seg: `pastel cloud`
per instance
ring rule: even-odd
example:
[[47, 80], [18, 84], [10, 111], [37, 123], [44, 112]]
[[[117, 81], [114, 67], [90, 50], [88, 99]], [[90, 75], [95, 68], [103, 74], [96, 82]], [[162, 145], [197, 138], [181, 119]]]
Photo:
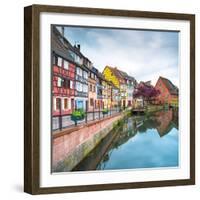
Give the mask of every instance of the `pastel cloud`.
[[106, 65], [115, 66], [133, 76], [139, 81], [146, 81], [151, 80], [154, 85], [159, 76], [163, 76], [168, 78], [178, 86], [178, 32], [155, 31], [135, 30], [107, 29], [97, 28], [75, 27], [65, 27], [65, 35], [68, 40], [73, 44], [80, 43], [81, 47], [81, 52], [90, 59], [93, 63], [95, 67], [102, 71]]

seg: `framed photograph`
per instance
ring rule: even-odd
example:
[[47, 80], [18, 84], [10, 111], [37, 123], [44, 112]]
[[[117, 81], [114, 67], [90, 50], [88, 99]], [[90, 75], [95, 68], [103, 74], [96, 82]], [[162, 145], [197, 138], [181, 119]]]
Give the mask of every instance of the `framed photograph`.
[[24, 8], [24, 94], [24, 191], [33, 194], [91, 191], [104, 190], [185, 185], [195, 184], [195, 16], [191, 14], [169, 13], [123, 10], [55, 6], [43, 5], [34, 5]]

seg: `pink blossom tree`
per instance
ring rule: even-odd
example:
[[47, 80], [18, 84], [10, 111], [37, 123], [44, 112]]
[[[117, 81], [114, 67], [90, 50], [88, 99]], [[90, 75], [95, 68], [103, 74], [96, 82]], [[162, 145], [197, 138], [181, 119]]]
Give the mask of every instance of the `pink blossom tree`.
[[133, 94], [134, 99], [135, 98], [137, 98], [141, 97], [146, 103], [150, 103], [155, 100], [155, 96], [156, 97], [160, 94], [160, 90], [156, 89], [155, 87], [151, 85], [139, 84], [137, 88], [135, 90]]

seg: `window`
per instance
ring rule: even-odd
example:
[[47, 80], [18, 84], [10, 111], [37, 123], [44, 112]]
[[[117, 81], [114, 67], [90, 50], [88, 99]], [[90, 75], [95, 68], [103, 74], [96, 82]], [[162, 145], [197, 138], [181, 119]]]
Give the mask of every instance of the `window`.
[[73, 52], [69, 50], [70, 51], [68, 51], [70, 55], [73, 59], [74, 60], [75, 59], [75, 55], [74, 52]]
[[85, 84], [83, 84], [83, 92], [85, 92], [85, 91], [86, 87], [85, 89]]
[[57, 59], [57, 65], [61, 67], [62, 67], [62, 59], [63, 58], [59, 57]]
[[77, 91], [78, 91], [82, 92], [83, 90], [83, 86], [80, 82], [76, 82], [76, 87]]
[[86, 71], [83, 71], [83, 76], [86, 80], [88, 77], [88, 75]]
[[75, 54], [75, 62], [80, 63], [80, 57], [79, 56]]
[[81, 83], [78, 83], [78, 91], [81, 91]]
[[70, 89], [73, 89], [73, 81], [70, 80]]
[[83, 89], [83, 84], [80, 84], [80, 90], [82, 93]]
[[77, 75], [79, 75], [79, 68], [77, 66], [76, 71]]
[[66, 88], [67, 86], [67, 80], [65, 79], [63, 79], [62, 83], [61, 81], [62, 87]]
[[77, 82], [76, 83], [76, 90], [79, 91], [79, 84], [81, 83]]
[[61, 87], [62, 85], [62, 78], [58, 77], [57, 84], [58, 87]]
[[65, 79], [63, 80], [62, 81], [62, 87], [66, 88], [70, 88], [70, 80], [66, 79]]
[[93, 92], [95, 92], [95, 86], [93, 86]]
[[90, 98], [90, 106], [93, 106], [94, 105], [94, 101], [93, 98]]
[[70, 87], [70, 83], [71, 85], [70, 80], [66, 79], [66, 86], [69, 90]]
[[64, 100], [64, 108], [65, 110], [68, 109], [68, 99], [66, 97]]
[[79, 62], [79, 64], [81, 64], [82, 66], [83, 62], [83, 58], [81, 58]]
[[85, 103], [81, 100], [77, 100], [76, 103], [77, 110], [78, 109], [83, 109], [84, 107], [83, 103]]
[[60, 98], [56, 98], [56, 110], [60, 110]]
[[86, 92], [88, 92], [88, 85], [84, 85], [86, 86], [85, 89], [86, 87]]
[[68, 70], [69, 68], [69, 64], [65, 59], [64, 61], [64, 68]]
[[82, 76], [82, 69], [78, 67], [77, 70], [77, 74], [80, 76]]
[[83, 87], [83, 92], [86, 92], [84, 93], [88, 92], [88, 86], [84, 84]]
[[90, 90], [92, 93], [92, 84], [90, 84]]

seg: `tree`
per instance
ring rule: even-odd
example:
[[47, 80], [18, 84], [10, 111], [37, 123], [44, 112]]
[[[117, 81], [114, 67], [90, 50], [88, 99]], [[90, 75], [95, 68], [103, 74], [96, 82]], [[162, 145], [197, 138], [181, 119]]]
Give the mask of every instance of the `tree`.
[[155, 100], [155, 96], [156, 97], [160, 94], [160, 90], [156, 89], [155, 87], [151, 85], [147, 85], [143, 83], [140, 83], [135, 90], [133, 94], [134, 99], [135, 98], [142, 97], [144, 101], [147, 101], [145, 102], [149, 103]]

